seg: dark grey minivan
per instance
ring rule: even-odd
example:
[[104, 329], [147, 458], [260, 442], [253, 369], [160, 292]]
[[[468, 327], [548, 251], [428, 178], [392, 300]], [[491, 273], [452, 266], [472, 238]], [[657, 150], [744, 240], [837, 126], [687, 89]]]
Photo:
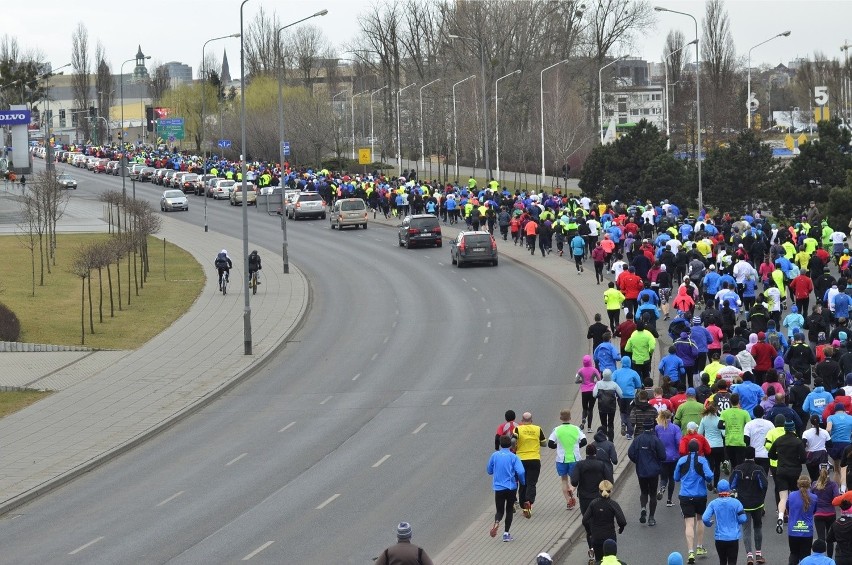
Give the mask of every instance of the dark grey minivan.
[[498, 263], [497, 245], [494, 238], [488, 231], [468, 231], [459, 233], [458, 237], [451, 242], [451, 262], [459, 268], [465, 265], [475, 263], [487, 263], [497, 267]]

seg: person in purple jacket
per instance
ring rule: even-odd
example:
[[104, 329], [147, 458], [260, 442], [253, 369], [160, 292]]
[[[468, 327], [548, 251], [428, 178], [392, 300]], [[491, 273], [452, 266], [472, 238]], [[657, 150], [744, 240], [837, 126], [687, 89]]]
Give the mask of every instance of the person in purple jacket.
[[595, 398], [593, 392], [596, 382], [601, 380], [601, 375], [597, 369], [593, 365], [592, 357], [588, 355], [584, 355], [582, 361], [583, 366], [578, 371], [576, 375], [576, 381], [580, 386], [582, 406], [582, 419], [580, 429], [582, 430], [584, 425], [588, 425], [587, 431], [591, 433], [592, 429], [593, 413], [595, 402]]
[[680, 427], [672, 422], [672, 414], [667, 410], [662, 410], [657, 417], [657, 424], [655, 428], [655, 433], [664, 446], [666, 455], [661, 464], [660, 485], [656, 494], [657, 500], [661, 500], [663, 495], [667, 491], [666, 507], [673, 506], [672, 499], [675, 485], [674, 476], [675, 466], [680, 456], [679, 447], [682, 433]]
[[700, 374], [703, 370], [707, 363], [708, 346], [713, 342], [713, 338], [709, 331], [702, 325], [700, 316], [695, 316], [692, 320], [692, 325], [690, 329], [690, 339], [695, 345], [697, 352], [696, 361], [694, 367], [694, 374]]

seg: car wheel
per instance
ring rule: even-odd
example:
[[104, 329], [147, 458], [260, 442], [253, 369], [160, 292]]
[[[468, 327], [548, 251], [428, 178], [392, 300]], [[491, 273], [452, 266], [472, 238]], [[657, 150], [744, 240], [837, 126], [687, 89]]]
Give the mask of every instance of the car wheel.
[[409, 239], [405, 241], [405, 245], [406, 249], [411, 249], [413, 248], [413, 244], [411, 240]]
[[498, 260], [496, 259], [495, 258], [492, 262], [492, 266], [497, 267], [498, 265]]
[[398, 237], [398, 243], [399, 247], [403, 247], [404, 245], [404, 243], [401, 238]]
[[365, 229], [366, 230], [368, 225], [366, 224], [368, 223], [364, 223], [363, 225], [363, 229]]
[[454, 255], [451, 254], [451, 264], [455, 265], [457, 264], [457, 260], [455, 259]]
[[439, 241], [436, 243], [436, 247], [438, 248], [442, 248], [442, 243], [443, 242]]
[[337, 227], [338, 231], [341, 231], [341, 225], [339, 221], [338, 220]]
[[326, 219], [326, 215], [324, 212], [321, 216], [321, 219], [324, 219], [322, 220]]
[[461, 260], [459, 259], [457, 259], [456, 264], [457, 268], [462, 268], [463, 264]]

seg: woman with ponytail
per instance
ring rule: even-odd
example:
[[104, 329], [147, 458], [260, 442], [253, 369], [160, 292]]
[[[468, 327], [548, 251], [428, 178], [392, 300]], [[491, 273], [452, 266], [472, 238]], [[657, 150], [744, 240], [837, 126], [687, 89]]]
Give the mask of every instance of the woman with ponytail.
[[[836, 509], [832, 503], [835, 497], [838, 497], [840, 494], [838, 485], [830, 478], [832, 470], [831, 464], [824, 463], [819, 466], [819, 475], [816, 481], [812, 483], [810, 491], [817, 496], [816, 510], [814, 517], [816, 538], [827, 541], [827, 533], [831, 528], [836, 519]], [[833, 557], [834, 552], [833, 543], [827, 543], [827, 554], [829, 558]]]
[[591, 502], [583, 515], [582, 521], [586, 531], [590, 533], [593, 555], [589, 555], [589, 562], [594, 563], [601, 560], [604, 556], [603, 549], [604, 542], [608, 539], [617, 540], [615, 525], [618, 524], [618, 533], [622, 533], [627, 523], [624, 513], [618, 503], [611, 499], [614, 484], [606, 479], [599, 483], [598, 489], [601, 496]]
[[817, 496], [810, 492], [811, 481], [807, 475], [801, 475], [796, 482], [797, 490], [791, 491], [788, 497], [786, 505], [789, 517], [788, 526], [789, 565], [797, 565], [801, 560], [810, 555], [814, 532], [814, 515], [817, 504]]

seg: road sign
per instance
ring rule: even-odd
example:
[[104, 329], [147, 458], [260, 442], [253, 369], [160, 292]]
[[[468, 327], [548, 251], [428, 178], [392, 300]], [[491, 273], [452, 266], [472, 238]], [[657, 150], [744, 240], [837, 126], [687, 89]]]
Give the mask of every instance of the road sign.
[[171, 144], [172, 143], [176, 141], [176, 137], [173, 135], [169, 135], [168, 140]]
[[285, 142], [281, 142], [281, 151], [282, 155], [287, 156], [291, 155], [290, 154], [290, 142], [284, 141]]
[[218, 147], [223, 148], [230, 148], [232, 144], [231, 140], [224, 139], [220, 139], [217, 143]]
[[372, 162], [371, 148], [359, 148], [358, 152], [359, 164], [366, 165]]
[[829, 100], [828, 87], [824, 86], [816, 86], [814, 89], [814, 99], [815, 103], [819, 106], [823, 106], [827, 104]]
[[830, 110], [828, 105], [823, 106], [818, 106], [814, 108], [814, 120], [817, 122], [824, 121], [828, 121], [830, 118]]
[[753, 115], [759, 107], [759, 102], [753, 92], [751, 98], [747, 101], [746, 106], [747, 110], [749, 110]]
[[173, 137], [178, 140], [184, 140], [184, 118], [170, 118], [168, 119], [161, 119], [157, 120], [157, 128], [159, 136], [164, 136]]

